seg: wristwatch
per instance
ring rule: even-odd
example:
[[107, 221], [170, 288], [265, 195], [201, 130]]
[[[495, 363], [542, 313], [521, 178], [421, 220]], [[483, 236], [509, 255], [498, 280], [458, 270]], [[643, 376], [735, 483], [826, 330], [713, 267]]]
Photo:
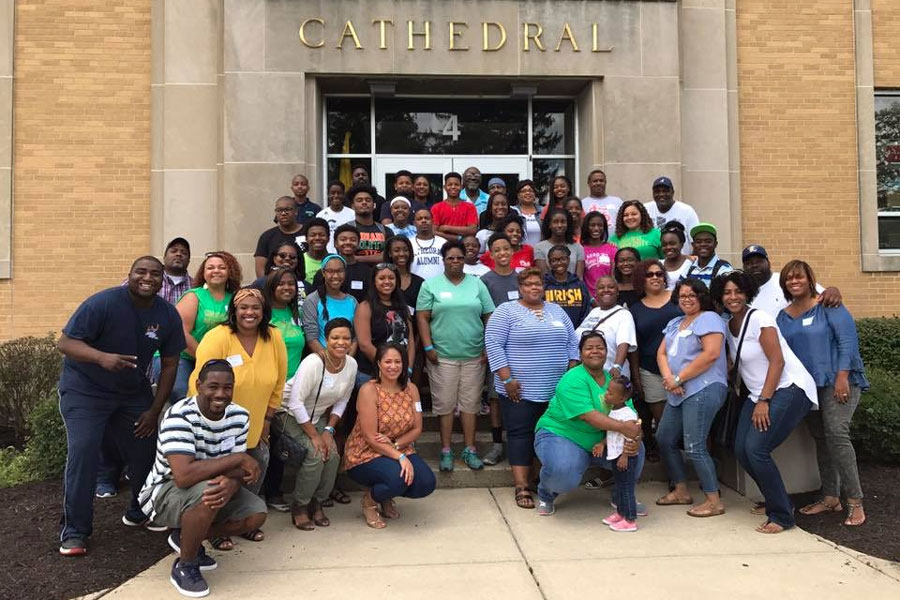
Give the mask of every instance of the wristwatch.
[[684, 383], [683, 382], [679, 375], [675, 375], [674, 379], [674, 383], [678, 386], [680, 386]]

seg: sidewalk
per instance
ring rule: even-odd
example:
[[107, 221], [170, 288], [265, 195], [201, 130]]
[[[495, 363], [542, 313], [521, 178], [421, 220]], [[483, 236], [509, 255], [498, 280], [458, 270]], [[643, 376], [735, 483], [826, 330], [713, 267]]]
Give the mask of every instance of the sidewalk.
[[[900, 598], [900, 565], [844, 550], [798, 529], [774, 536], [760, 535], [752, 529], [765, 518], [749, 514], [749, 501], [729, 490], [724, 491], [727, 515], [708, 519], [688, 518], [683, 507], [655, 507], [652, 502], [665, 491], [663, 483], [640, 484], [637, 496], [650, 507], [650, 516], [639, 520], [638, 533], [613, 533], [599, 521], [609, 513], [609, 492], [580, 490], [558, 501], [556, 515], [543, 518], [515, 506], [511, 488], [439, 490], [426, 500], [397, 502], [403, 517], [379, 531], [366, 528], [359, 509], [359, 493], [353, 495], [353, 504], [328, 509], [332, 527], [308, 532], [293, 530], [288, 514], [271, 512], [265, 528], [267, 539], [259, 545], [237, 538], [235, 551], [215, 554], [220, 568], [206, 575], [212, 598], [391, 599], [514, 598], [518, 600], [605, 597], [692, 599], [711, 593], [732, 600], [765, 598], [876, 599]], [[182, 598], [168, 581], [174, 554], [103, 597], [118, 600], [158, 600]]]

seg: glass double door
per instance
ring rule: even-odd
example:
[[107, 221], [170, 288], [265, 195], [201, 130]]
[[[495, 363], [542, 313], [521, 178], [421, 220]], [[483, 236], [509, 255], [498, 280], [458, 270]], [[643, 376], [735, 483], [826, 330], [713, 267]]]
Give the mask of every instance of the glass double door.
[[438, 201], [444, 198], [443, 187], [443, 176], [450, 172], [456, 172], [462, 175], [467, 168], [475, 166], [482, 174], [481, 190], [487, 191], [489, 180], [493, 177], [500, 177], [506, 184], [512, 202], [515, 198], [515, 187], [519, 180], [529, 178], [530, 163], [526, 156], [516, 157], [467, 155], [449, 156], [438, 156], [408, 155], [406, 156], [375, 156], [373, 163], [373, 182], [383, 196], [389, 200], [394, 196], [394, 181], [397, 171], [404, 170], [412, 172], [414, 176], [423, 175], [429, 179], [433, 201]]

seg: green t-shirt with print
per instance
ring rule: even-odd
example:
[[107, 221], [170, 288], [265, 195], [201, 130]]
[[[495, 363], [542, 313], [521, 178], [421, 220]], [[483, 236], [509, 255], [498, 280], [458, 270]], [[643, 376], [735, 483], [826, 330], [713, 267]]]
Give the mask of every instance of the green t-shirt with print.
[[565, 373], [556, 386], [555, 393], [542, 417], [537, 422], [535, 430], [545, 429], [571, 441], [590, 452], [595, 444], [604, 440], [606, 435], [606, 431], [597, 429], [578, 417], [593, 410], [608, 414], [610, 410], [604, 399], [609, 381], [608, 373], [604, 385], [600, 386], [583, 365], [578, 365]]
[[278, 328], [282, 335], [287, 351], [287, 380], [294, 376], [301, 360], [305, 344], [305, 334], [299, 321], [295, 323], [292, 311], [288, 308], [272, 308], [271, 324]]
[[652, 259], [660, 259], [664, 258], [661, 247], [661, 235], [660, 230], [656, 228], [652, 228], [648, 232], [644, 233], [639, 230], [629, 231], [624, 234], [621, 238], [614, 236], [609, 241], [619, 248], [631, 247], [638, 251], [641, 260]]
[[[233, 294], [227, 291], [222, 300], [216, 300], [206, 287], [198, 287], [187, 291], [182, 297], [188, 294], [196, 294], [198, 301], [198, 307], [193, 329], [189, 332], [199, 345], [207, 332], [224, 322], [227, 317], [227, 309]], [[180, 357], [193, 361], [194, 357], [183, 350]]]
[[454, 284], [443, 273], [425, 281], [420, 290], [415, 311], [431, 311], [430, 329], [434, 347], [441, 358], [456, 360], [468, 360], [481, 356], [484, 348], [484, 328], [482, 317], [493, 312], [495, 308], [485, 284], [477, 276], [465, 275], [459, 284]]

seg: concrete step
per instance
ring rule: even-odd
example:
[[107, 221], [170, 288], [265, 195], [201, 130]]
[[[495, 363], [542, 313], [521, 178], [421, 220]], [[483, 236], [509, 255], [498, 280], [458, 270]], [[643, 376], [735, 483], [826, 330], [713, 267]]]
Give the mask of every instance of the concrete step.
[[[430, 412], [423, 412], [423, 432], [433, 431], [438, 432], [440, 425], [440, 417]], [[478, 415], [476, 418], [476, 430], [490, 432], [491, 428], [490, 415]], [[458, 434], [462, 434], [461, 424], [458, 417], [454, 417], [453, 431]]]

